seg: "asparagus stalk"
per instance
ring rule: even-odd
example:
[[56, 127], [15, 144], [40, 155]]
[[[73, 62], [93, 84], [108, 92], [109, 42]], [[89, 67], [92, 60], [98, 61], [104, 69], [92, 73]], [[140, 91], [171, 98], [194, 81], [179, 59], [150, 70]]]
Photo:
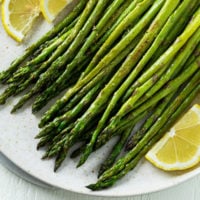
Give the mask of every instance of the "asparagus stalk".
[[105, 160], [101, 165], [99, 170], [98, 177], [102, 175], [104, 172], [105, 171], [111, 167], [114, 163], [121, 152], [125, 144], [133, 129], [133, 127], [129, 128], [123, 132], [121, 136], [117, 142], [113, 147], [113, 148]]
[[37, 56], [33, 59], [26, 63], [25, 66], [20, 67], [7, 82], [7, 83], [11, 83], [16, 82], [22, 78], [23, 78], [28, 75], [32, 72], [36, 70], [39, 65], [37, 64], [40, 64], [48, 59], [50, 55], [54, 52], [57, 47], [59, 47], [70, 34], [72, 30], [73, 27], [72, 27], [67, 31], [62, 35], [62, 36], [58, 38], [51, 44], [42, 50], [42, 52]]
[[[75, 125], [75, 123], [71, 123], [70, 126], [67, 127], [63, 130], [57, 135], [56, 136], [53, 141], [55, 141], [51, 147], [46, 154], [46, 157], [50, 158], [57, 155], [60, 151], [61, 149], [64, 150], [65, 155], [67, 155], [68, 149], [65, 149], [64, 146], [66, 142], [71, 136], [71, 131]], [[81, 136], [72, 141], [72, 145], [76, 143], [77, 142], [84, 140], [88, 140], [89, 137], [90, 139], [91, 134], [91, 130], [93, 130], [96, 125], [97, 121], [98, 120], [94, 120], [86, 129], [86, 133], [85, 133], [84, 137]]]
[[[55, 162], [54, 171], [56, 172], [61, 165], [65, 159], [66, 157], [68, 152], [63, 148], [57, 155], [56, 161]], [[86, 141], [90, 138], [93, 131], [94, 127], [90, 127], [87, 131], [85, 137], [83, 138], [81, 137], [75, 142], [79, 142], [83, 140], [84, 141]]]
[[[102, 70], [102, 68], [106, 66], [105, 64], [109, 64], [116, 56], [119, 53], [113, 53], [115, 52], [119, 52], [123, 50], [130, 42], [131, 39], [132, 41], [151, 20], [156, 14], [159, 10], [162, 5], [162, 1], [156, 1], [156, 2], [152, 7], [144, 16], [138, 24], [130, 31], [128, 35], [124, 38], [115, 46], [113, 51], [112, 51], [99, 63], [97, 67], [90, 72], [86, 77], [81, 80], [79, 80], [75, 86], [69, 90], [67, 92], [63, 97], [55, 103], [45, 115], [46, 116], [51, 116], [63, 107], [69, 100], [72, 96], [73, 96], [82, 88], [93, 78]], [[135, 11], [139, 10], [140, 6], [139, 8]], [[135, 16], [137, 13], [136, 11]]]
[[[181, 70], [189, 56], [190, 56], [199, 42], [200, 34], [200, 30], [199, 28], [184, 46], [181, 51], [175, 59], [175, 61], [169, 65], [167, 64], [161, 68], [163, 69], [161, 70], [165, 70], [165, 68], [168, 68], [164, 75], [160, 77], [160, 73], [157, 73], [156, 75], [156, 81], [155, 78], [154, 77], [149, 79], [149, 80], [139, 87], [136, 86], [137, 84], [137, 82], [135, 86], [136, 89], [135, 89], [134, 93], [136, 93], [135, 97], [133, 93], [132, 97], [132, 105], [136, 103], [137, 104], [133, 107], [136, 107], [143, 103], [163, 86], [171, 79]], [[152, 84], [156, 82], [157, 79], [159, 79], [156, 84]], [[141, 101], [138, 101], [139, 98], [142, 98]]]
[[[142, 1], [143, 0], [139, 0], [129, 1], [129, 0], [125, 2], [124, 3], [118, 10], [114, 16], [112, 16], [112, 20], [111, 18], [108, 23], [98, 35], [99, 37], [99, 42], [98, 40], [95, 46], [90, 46], [89, 50], [87, 51], [91, 54], [92, 53], [96, 53], [108, 38], [112, 33], [115, 29], [122, 21], [135, 7], [138, 3]], [[85, 73], [83, 72], [87, 71], [88, 72], [92, 70], [91, 66], [90, 68], [86, 67], [88, 68], [84, 71], [83, 70], [81, 77], [80, 75], [80, 81], [85, 75]], [[81, 59], [74, 59], [74, 61], [82, 62], [81, 61]], [[132, 23], [131, 26], [133, 26], [136, 24]], [[135, 21], [137, 21], [136, 19]]]
[[[158, 118], [162, 113], [171, 100], [171, 97], [174, 95], [172, 94], [169, 96], [165, 97], [165, 98], [161, 104], [159, 104], [155, 111], [146, 121], [142, 128], [132, 136], [126, 146], [126, 150], [131, 150], [139, 141], [145, 134], [148, 130]], [[195, 50], [193, 54], [195, 54], [195, 55], [190, 57], [187, 61], [187, 64], [190, 64], [196, 59], [195, 56], [197, 57], [199, 56], [198, 51], [198, 50], [200, 47], [199, 45]], [[177, 70], [176, 73], [174, 74], [177, 74]]]
[[[75, 40], [77, 43], [77, 38], [85, 36], [85, 32], [86, 34], [90, 29], [94, 22], [98, 16], [99, 13], [97, 11], [97, 16], [93, 16], [93, 19], [91, 19], [91, 14], [94, 8], [95, 9], [96, 9], [95, 5], [96, 7], [97, 0], [89, 0], [79, 19], [76, 24], [72, 31], [65, 41], [60, 45], [52, 55], [46, 62], [42, 64], [41, 68], [43, 69], [47, 69], [47, 71], [43, 73], [39, 80], [37, 82], [34, 86], [27, 94], [22, 97], [23, 101], [25, 102], [29, 99], [34, 95], [41, 91], [43, 88], [47, 88], [53, 81], [58, 75], [61, 69], [66, 63], [69, 59], [70, 55], [68, 54], [69, 50], [71, 51], [69, 46], [71, 43], [71, 45], [75, 43]], [[89, 27], [85, 27], [85, 26], [89, 24]], [[87, 21], [86, 25], [84, 25], [86, 21]], [[62, 53], [65, 52], [64, 54]]]
[[[86, 52], [92, 44], [93, 43], [100, 37], [100, 34], [99, 34], [110, 18], [113, 14], [123, 2], [122, 0], [115, 0], [108, 9], [106, 13], [105, 13], [103, 17], [95, 27], [90, 35], [76, 56], [70, 64], [68, 64], [66, 69], [62, 75], [49, 87], [45, 90], [42, 98], [43, 102], [44, 97], [48, 98], [49, 99], [55, 96], [55, 93], [51, 91], [57, 91], [60, 87], [60, 85], [62, 85], [66, 83], [71, 77], [71, 73], [74, 69], [75, 68], [81, 70], [81, 67], [79, 67], [83, 65], [78, 66], [78, 65], [83, 59]], [[39, 100], [38, 98], [38, 102], [39, 104]]]
[[[105, 128], [98, 137], [96, 143], [94, 147], [94, 150], [96, 150], [103, 146], [104, 145], [113, 137], [117, 135], [121, 130], [125, 130], [129, 128], [129, 127], [133, 127], [135, 125], [147, 116], [151, 111], [152, 113], [152, 108], [149, 108], [143, 112], [140, 112], [140, 114], [135, 116], [134, 118], [128, 118], [124, 120], [123, 119], [121, 123], [119, 123], [117, 127], [111, 129], [109, 128]], [[120, 131], [118, 131], [119, 129]]]
[[[158, 59], [169, 47], [183, 30], [185, 26], [186, 26], [188, 22], [191, 18], [192, 13], [194, 13], [194, 10], [198, 7], [198, 3], [196, 1], [192, 1], [191, 3], [190, 1], [190, 5], [181, 17], [175, 27], [174, 25], [173, 28], [157, 50], [156, 49], [156, 53], [152, 58], [146, 68], [148, 69], [149, 67], [150, 66], [154, 64]], [[124, 96], [121, 101], [121, 102], [125, 102], [131, 95], [134, 91], [136, 87], [136, 86], [134, 83], [126, 92]]]
[[[73, 86], [78, 80], [78, 79], [80, 76], [80, 70], [74, 70], [70, 76], [70, 77], [74, 77], [70, 79], [62, 84], [61, 84], [59, 88], [53, 88], [55, 89], [50, 92], [52, 92], [51, 94], [47, 94], [46, 92], [48, 89], [48, 87], [45, 91], [44, 89], [43, 93], [38, 94], [33, 104], [32, 105], [32, 112], [35, 113], [42, 109], [52, 98], [56, 96], [64, 90], [69, 88]], [[87, 59], [81, 64], [83, 68], [84, 67], [87, 66], [88, 62], [89, 64], [90, 57]]]
[[[169, 94], [172, 93], [174, 94], [179, 87], [176, 86], [176, 85], [179, 81], [182, 78], [178, 77], [177, 78], [169, 83], [168, 84], [169, 88], [167, 87], [163, 90], [162, 90], [152, 97], [150, 100], [139, 106], [132, 111], [126, 116], [118, 123], [112, 123], [110, 124], [103, 130], [96, 143], [96, 147], [99, 148], [99, 146], [102, 146], [102, 142], [103, 140], [103, 144], [107, 139], [107, 135], [111, 135], [116, 132], [117, 129], [123, 127], [124, 127], [131, 123], [131, 121], [138, 117], [139, 116], [145, 111], [153, 106], [155, 106], [158, 102]], [[190, 58], [187, 63], [188, 63], [184, 72], [186, 73], [187, 69], [189, 69], [194, 65], [196, 65], [195, 62], [196, 58], [198, 60], [198, 54], [197, 52], [197, 57], [192, 59], [192, 63]], [[182, 75], [183, 77], [183, 72]]]
[[200, 28], [182, 49], [175, 60], [171, 65], [166, 72], [150, 90], [146, 92], [141, 101], [137, 102], [135, 106], [138, 106], [147, 100], [148, 100], [148, 98], [152, 96], [163, 86], [170, 80], [180, 72], [184, 66], [186, 61], [192, 53], [197, 45], [199, 44], [200, 40]]
[[70, 158], [75, 158], [79, 156], [85, 148], [86, 143], [84, 142], [80, 147], [76, 149], [70, 154]]
[[[28, 62], [26, 66], [19, 68], [7, 82], [7, 83], [11, 83], [7, 89], [1, 94], [0, 98], [1, 104], [5, 104], [6, 101], [10, 96], [15, 95], [19, 93], [28, 87], [30, 83], [33, 83], [39, 76], [40, 75], [35, 76], [36, 72], [35, 71], [33, 76], [32, 73], [30, 76], [34, 78], [28, 78], [27, 75], [27, 73], [28, 75], [30, 70], [35, 70], [31, 68], [38, 68], [40, 65], [40, 61], [41, 63], [43, 58], [44, 60], [48, 54], [52, 54], [51, 53], [54, 49], [58, 45], [68, 36], [71, 30], [70, 30], [67, 32], [58, 39], [55, 42], [43, 49], [41, 53], [32, 60], [29, 62]], [[41, 72], [42, 70], [40, 69], [37, 71]]]
[[6, 101], [8, 98], [9, 97], [12, 95], [13, 95], [13, 92], [14, 94], [17, 88], [17, 85], [15, 84], [11, 84], [0, 96], [0, 103], [1, 105], [6, 103]]
[[[104, 41], [108, 38], [111, 33], [115, 28], [117, 26], [116, 23], [117, 21], [118, 23], [119, 24], [122, 19], [122, 17], [121, 16], [125, 13], [123, 12], [127, 11], [131, 4], [132, 6], [133, 2], [134, 1], [128, 0], [122, 4], [121, 5], [114, 14], [115, 15], [112, 15], [107, 24], [103, 28], [99, 34], [99, 39], [100, 40], [96, 41], [99, 46], [104, 43]], [[95, 47], [93, 46], [92, 45], [89, 49], [89, 52]], [[115, 4], [114, 1], [113, 4]], [[136, 0], [138, 1], [140, 0]]]
[[[105, 94], [100, 96], [101, 98], [96, 99], [95, 101], [87, 112], [92, 116], [92, 110], [94, 113], [94, 107], [95, 109], [96, 105], [101, 106], [100, 102], [102, 102], [104, 105], [112, 93], [113, 91], [114, 93], [116, 89], [123, 79], [124, 79], [134, 66], [145, 51], [151, 44], [154, 39], [155, 36], [160, 30], [165, 23], [171, 13], [176, 7], [179, 2], [180, 1], [173, 1], [173, 3], [169, 0], [170, 1], [166, 1], [166, 3], [161, 10], [140, 42], [130, 55], [128, 57], [119, 70], [114, 76], [101, 93]], [[94, 145], [100, 132], [101, 132], [104, 127], [107, 120], [110, 114], [114, 108], [118, 100], [126, 89], [130, 85], [132, 78], [132, 74], [134, 73], [131, 73], [131, 74], [126, 81], [122, 85], [120, 88], [115, 94], [107, 108], [98, 124], [97, 128], [94, 133], [91, 140], [86, 149], [81, 157], [79, 164], [80, 165], [84, 163], [92, 151]], [[145, 88], [149, 88], [146, 86], [145, 84]], [[139, 95], [136, 96], [139, 98]]]
[[126, 150], [128, 151], [135, 147], [137, 144], [139, 142], [149, 129], [157, 120], [158, 119], [169, 104], [171, 101], [172, 103], [172, 97], [174, 96], [173, 92], [172, 94], [163, 99], [164, 100], [160, 103], [158, 103], [158, 107], [156, 107], [156, 109], [153, 113], [145, 122], [141, 128], [131, 137], [126, 145]]
[[[65, 87], [61, 87], [64, 85], [65, 86], [68, 81], [69, 77], [70, 77], [67, 70], [66, 70], [53, 85], [48, 88], [40, 95], [37, 98], [33, 105], [33, 111], [37, 111], [45, 105], [48, 101], [48, 100], [52, 98]], [[131, 50], [135, 47], [142, 36], [144, 34], [140, 34], [140, 35], [136, 37], [134, 41], [128, 46], [127, 47], [115, 60], [111, 63], [109, 67], [111, 70], [109, 70], [111, 72], [113, 68], [114, 67], [120, 62], [121, 62], [121, 60], [125, 58]], [[107, 73], [105, 74], [109, 75], [110, 74], [107, 70]], [[103, 77], [99, 79], [104, 79], [104, 77]], [[99, 76], [98, 74], [99, 78], [102, 74]], [[85, 66], [84, 64], [83, 66]], [[57, 92], [55, 92], [56, 90]]]
[[[90, 91], [86, 95], [75, 108], [67, 112], [63, 115], [56, 118], [51, 122], [45, 126], [42, 130], [37, 136], [37, 138], [43, 137], [43, 136], [47, 135], [54, 130], [54, 129], [59, 127], [60, 129], [61, 130], [66, 127], [77, 115], [84, 110], [86, 110], [83, 108], [88, 106], [87, 105], [95, 98], [96, 94], [96, 93], [101, 86], [102, 86], [103, 82], [103, 81], [97, 85]], [[61, 128], [62, 125], [62, 129]]]
[[[60, 74], [60, 70], [62, 71], [63, 66], [67, 64], [74, 56], [74, 55], [78, 49], [84, 42], [84, 40], [95, 24], [97, 20], [101, 17], [103, 10], [108, 3], [108, 0], [99, 0], [101, 1], [94, 0], [90, 0], [88, 3], [86, 8], [82, 14], [74, 29], [76, 29], [76, 28], [80, 21], [82, 26], [75, 31], [75, 35], [71, 34], [69, 37], [69, 42], [65, 45], [69, 47], [65, 53], [48, 69], [47, 73], [43, 75], [43, 77], [38, 83], [38, 87], [45, 85], [46, 81], [54, 79], [54, 77], [57, 78]], [[80, 20], [83, 19], [82, 21]]]
[[188, 24], [184, 31], [176, 40], [164, 54], [157, 60], [155, 64], [140, 77], [137, 82], [138, 84], [138, 85], [146, 80], [160, 68], [164, 65], [159, 64], [162, 60], [165, 64], [165, 61], [169, 59], [169, 57], [165, 55], [167, 55], [174, 56], [183, 46], [192, 35], [199, 29], [200, 25], [200, 20], [199, 22], [200, 16], [200, 8], [198, 8], [198, 9], [192, 18], [191, 22], [189, 23]]
[[30, 46], [21, 57], [12, 62], [11, 66], [6, 70], [0, 73], [0, 80], [1, 82], [5, 82], [6, 80], [12, 76], [13, 72], [15, 72], [22, 63], [30, 56], [43, 44], [47, 41], [50, 40], [56, 36], [62, 29], [70, 24], [75, 18], [79, 16], [85, 6], [85, 5], [87, 2], [87, 0], [80, 0], [78, 4], [75, 7], [69, 14], [66, 18], [59, 23], [52, 29], [43, 36], [35, 43]]
[[[194, 16], [192, 21], [188, 25], [185, 30], [177, 39], [174, 43], [149, 69], [141, 75], [137, 81], [137, 84], [140, 85], [140, 83], [145, 81], [146, 80], [162, 67], [165, 64], [170, 61], [183, 46], [187, 41], [193, 34], [193, 33], [199, 29], [200, 25], [200, 9], [198, 9], [198, 10]], [[115, 121], [115, 120], [118, 121], [122, 117], [132, 110], [132, 108], [133, 108], [137, 98], [137, 95], [132, 95], [127, 101], [120, 109], [116, 115], [112, 120]]]
[[[132, 43], [130, 43], [124, 51], [111, 63], [110, 63], [109, 67], [104, 70], [101, 72], [92, 80], [76, 94], [68, 104], [65, 104], [68, 102], [63, 99], [57, 101], [55, 105], [56, 109], [54, 107], [54, 106], [51, 108], [55, 110], [51, 110], [51, 109], [45, 113], [40, 122], [39, 127], [43, 127], [44, 125], [55, 117], [58, 111], [61, 112], [61, 111], [64, 112], [68, 111], [70, 109], [79, 102], [82, 97], [93, 87], [100, 82], [106, 77], [112, 75], [113, 71], [120, 66], [120, 63], [124, 60], [131, 50], [135, 47], [142, 36], [144, 34], [140, 34]], [[62, 110], [64, 106], [67, 107], [62, 111]]]
[[[41, 74], [42, 74], [45, 69], [41, 68], [39, 68], [39, 69], [35, 71], [31, 74], [30, 73], [30, 77], [26, 79], [26, 80], [19, 84], [17, 84], [17, 86], [16, 90], [12, 93], [10, 94], [15, 95], [16, 95], [28, 88], [29, 86], [37, 81], [40, 75]], [[75, 72], [72, 74], [73, 78], [74, 79], [70, 79], [64, 86], [63, 84], [61, 88], [60, 86], [60, 90], [54, 91], [54, 94], [57, 95], [63, 90], [72, 85], [76, 82], [78, 77], [79, 77], [79, 72]], [[24, 103], [22, 98], [13, 108], [11, 112], [12, 113], [13, 113], [21, 107]], [[34, 109], [39, 110], [41, 105], [42, 107], [46, 104], [42, 102], [42, 99], [40, 103], [43, 105], [37, 104], [37, 98], [33, 105], [33, 111], [34, 113]], [[88, 61], [87, 59], [86, 61], [81, 64], [86, 65]], [[36, 108], [35, 108], [34, 108], [35, 105]]]
[[[168, 118], [164, 120], [166, 123], [161, 129], [156, 127], [155, 125], [153, 126], [155, 130], [154, 130], [156, 133], [154, 137], [149, 140], [142, 139], [147, 144], [143, 146], [141, 150], [140, 149], [136, 155], [132, 157], [131, 153], [137, 148], [136, 147], [122, 159], [118, 160], [116, 164], [104, 173], [96, 184], [92, 184], [88, 186], [87, 187], [93, 190], [99, 190], [112, 186], [115, 182], [121, 178], [134, 168], [138, 163], [140, 160], [149, 150], [163, 135], [175, 122], [191, 103], [197, 94], [200, 90], [200, 85], [197, 85], [194, 89], [190, 88], [189, 92], [184, 97], [185, 88], [184, 90], [176, 99], [165, 112], [161, 117], [162, 117], [162, 119], [167, 116]], [[124, 167], [121, 168], [122, 164]], [[125, 161], [127, 163], [124, 165]]]
[[[117, 92], [115, 96], [116, 99], [118, 96], [118, 99], [112, 102], [116, 102], [120, 97], [134, 81], [137, 76], [149, 61], [154, 55], [156, 52], [156, 57], [160, 56], [163, 52], [160, 52], [160, 54], [157, 54], [157, 49], [159, 49], [161, 45], [169, 33], [174, 27], [180, 19], [185, 12], [187, 11], [188, 7], [191, 3], [189, 0], [184, 0], [186, 1], [183, 1], [169, 18], [164, 26], [161, 31], [156, 38], [154, 42], [146, 53], [140, 61], [132, 72], [128, 79], [126, 81]], [[134, 86], [132, 86], [132, 92], [134, 92]], [[166, 67], [167, 69], [167, 65], [163, 67]], [[166, 7], [168, 7], [167, 4]], [[115, 105], [114, 103], [113, 107]]]
[[[165, 97], [169, 94], [176, 90], [178, 88], [185, 82], [197, 71], [198, 71], [198, 65], [195, 61], [190, 65], [176, 78], [168, 83], [166, 87], [162, 90], [155, 94], [155, 95], [142, 105], [138, 107], [137, 112], [137, 113], [141, 112], [155, 104], [159, 101]], [[120, 121], [115, 120], [111, 120], [110, 124], [108, 125], [106, 129], [111, 129], [111, 130], [115, 128], [119, 122]], [[133, 112], [131, 112], [129, 117], [132, 118], [134, 118], [135, 113]], [[187, 73], [189, 74], [184, 74]], [[114, 119], [114, 117], [112, 118]]]
[[[123, 20], [121, 22], [113, 31], [108, 38], [101, 47], [83, 74], [82, 77], [86, 76], [98, 63], [102, 57], [106, 54], [111, 47], [111, 46], [123, 32], [125, 30], [141, 16], [149, 7], [154, 2], [152, 1], [145, 0], [140, 2], [135, 1], [134, 0], [132, 4], [125, 12], [127, 14]], [[131, 6], [132, 10], [130, 10], [130, 8]]]

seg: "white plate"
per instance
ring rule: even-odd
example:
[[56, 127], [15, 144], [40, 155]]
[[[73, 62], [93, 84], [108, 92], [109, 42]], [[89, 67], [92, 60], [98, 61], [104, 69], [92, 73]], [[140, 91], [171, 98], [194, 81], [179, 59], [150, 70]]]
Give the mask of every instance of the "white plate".
[[[164, 172], [154, 167], [150, 164], [143, 160], [135, 169], [122, 179], [113, 187], [109, 189], [97, 192], [92, 192], [85, 187], [88, 184], [96, 182], [97, 178], [96, 177], [99, 165], [104, 158], [108, 149], [108, 146], [92, 155], [84, 166], [78, 169], [76, 169], [77, 160], [66, 159], [60, 170], [56, 173], [53, 172], [53, 160], [43, 161], [40, 159], [44, 152], [40, 151], [36, 151], [37, 140], [33, 139], [39, 130], [37, 126], [39, 120], [36, 116], [32, 115], [29, 107], [22, 111], [14, 115], [9, 114], [13, 104], [18, 100], [16, 99], [9, 99], [7, 106], [0, 106], [0, 151], [4, 154], [14, 163], [26, 172], [35, 177], [53, 186], [80, 193], [92, 195], [105, 196], [127, 196], [148, 193], [164, 189], [173, 186], [186, 180], [200, 173], [200, 168], [198, 167], [190, 171], [183, 173], [173, 172], [175, 173], [170, 173]], [[51, 27], [45, 23], [41, 23], [34, 34], [33, 37], [28, 40], [28, 44], [19, 45], [6, 35], [0, 23], [0, 70], [2, 70], [9, 66], [10, 62], [21, 54], [25, 48], [39, 37], [43, 33]]]

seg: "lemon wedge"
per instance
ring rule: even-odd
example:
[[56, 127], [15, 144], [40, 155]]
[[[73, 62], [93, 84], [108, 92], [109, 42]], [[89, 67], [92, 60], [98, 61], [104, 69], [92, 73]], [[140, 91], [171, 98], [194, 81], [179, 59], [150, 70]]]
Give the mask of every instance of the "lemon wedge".
[[147, 160], [157, 167], [164, 170], [168, 171], [179, 170], [183, 170], [188, 169], [196, 165], [200, 160], [200, 106], [196, 104], [171, 128], [171, 130], [164, 135], [164, 137], [159, 140], [145, 156]]
[[39, 0], [4, 0], [1, 6], [2, 6], [2, 13], [1, 11], [2, 17], [2, 21], [4, 28], [8, 34], [16, 40], [16, 41], [21, 42], [25, 36], [31, 28], [34, 21], [39, 15], [40, 11], [39, 2]]
[[40, 8], [42, 13], [44, 17], [48, 22], [52, 22], [61, 11], [73, 0], [40, 0]]

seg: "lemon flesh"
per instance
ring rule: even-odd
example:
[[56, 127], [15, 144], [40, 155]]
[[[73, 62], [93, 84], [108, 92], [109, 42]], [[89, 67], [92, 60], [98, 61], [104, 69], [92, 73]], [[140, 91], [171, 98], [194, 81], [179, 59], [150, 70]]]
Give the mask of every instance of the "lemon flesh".
[[40, 3], [40, 8], [43, 15], [48, 22], [52, 22], [61, 11], [72, 1], [70, 0], [58, 0], [60, 1], [56, 0], [41, 0]]
[[4, 28], [9, 35], [19, 42], [21, 42], [25, 36], [31, 28], [35, 19], [39, 16], [40, 11], [39, 4], [39, 0], [4, 0], [2, 6], [2, 20]]

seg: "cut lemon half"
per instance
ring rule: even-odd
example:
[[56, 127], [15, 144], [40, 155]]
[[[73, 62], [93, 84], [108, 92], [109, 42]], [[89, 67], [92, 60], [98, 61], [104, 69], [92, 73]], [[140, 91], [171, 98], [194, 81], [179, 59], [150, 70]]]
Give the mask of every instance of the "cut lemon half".
[[39, 2], [39, 0], [4, 0], [1, 6], [2, 6], [2, 22], [5, 29], [8, 34], [12, 37], [20, 43], [31, 28], [34, 21], [39, 15], [40, 11]]
[[158, 168], [168, 171], [179, 170], [184, 170], [192, 167], [196, 165], [200, 160], [200, 106], [196, 104], [171, 128], [171, 130], [164, 135], [164, 137], [159, 140], [146, 155], [145, 158]]
[[43, 15], [48, 22], [52, 22], [61, 11], [73, 0], [40, 0], [40, 8]]

